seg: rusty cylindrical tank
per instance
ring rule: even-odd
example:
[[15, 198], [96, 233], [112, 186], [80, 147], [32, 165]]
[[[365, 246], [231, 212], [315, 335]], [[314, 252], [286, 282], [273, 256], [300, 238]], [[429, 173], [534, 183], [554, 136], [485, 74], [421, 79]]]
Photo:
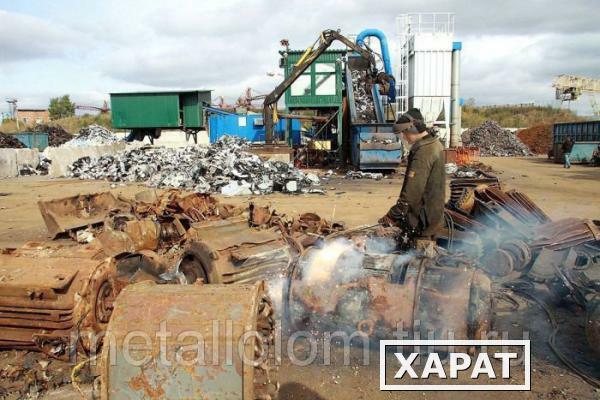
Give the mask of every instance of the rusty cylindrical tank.
[[275, 397], [278, 389], [274, 359], [274, 327], [273, 308], [262, 283], [247, 285], [198, 284], [192, 285], [158, 285], [152, 282], [143, 282], [125, 287], [115, 302], [115, 309], [108, 327], [100, 362], [102, 399], [172, 399], [195, 398], [208, 400], [215, 399], [270, 399]]
[[421, 338], [447, 338], [450, 331], [455, 339], [480, 338], [483, 331], [489, 331], [491, 323], [491, 283], [489, 278], [479, 270], [468, 267], [459, 260], [448, 256], [432, 258], [413, 254], [382, 254], [362, 252], [348, 244], [340, 251], [339, 242], [325, 245], [322, 249], [311, 249], [300, 258], [292, 275], [288, 296], [290, 321], [293, 328], [299, 329], [311, 327], [327, 330], [361, 331], [372, 337], [381, 338], [391, 338], [401, 328], [412, 337], [415, 332], [419, 332]]
[[183, 253], [178, 265], [178, 269], [185, 277], [188, 283], [193, 283], [199, 279], [207, 283], [252, 283], [286, 273], [292, 259], [292, 250], [276, 229], [256, 229], [249, 227], [246, 218], [232, 218], [227, 220], [215, 221], [199, 224], [193, 224], [188, 233], [189, 238], [186, 243]]

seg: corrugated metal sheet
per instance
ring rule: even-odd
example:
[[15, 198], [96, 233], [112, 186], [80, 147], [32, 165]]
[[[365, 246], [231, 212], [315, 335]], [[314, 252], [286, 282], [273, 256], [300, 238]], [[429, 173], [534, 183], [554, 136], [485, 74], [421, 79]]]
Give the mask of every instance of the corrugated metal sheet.
[[134, 93], [130, 94], [111, 94], [112, 127], [120, 129], [127, 128], [153, 128], [157, 127], [172, 128], [176, 128], [180, 126], [179, 121], [179, 95], [176, 93], [150, 93], [138, 94]]
[[39, 132], [24, 132], [16, 134], [15, 133], [15, 137], [28, 148], [36, 148], [40, 150], [44, 150], [48, 145], [48, 134]]
[[210, 91], [186, 91], [170, 92], [146, 92], [124, 93], [111, 93], [112, 128], [122, 129], [145, 128], [198, 128], [203, 126], [203, 110], [202, 102], [210, 101]]
[[203, 117], [202, 112], [202, 107], [197, 93], [186, 93], [180, 95], [180, 99], [182, 103], [183, 115], [183, 124], [184, 128], [198, 128], [202, 126]]
[[596, 142], [600, 141], [600, 121], [585, 121], [583, 122], [559, 123], [554, 124], [553, 129], [553, 143], [558, 144], [562, 144], [568, 135], [574, 142]]

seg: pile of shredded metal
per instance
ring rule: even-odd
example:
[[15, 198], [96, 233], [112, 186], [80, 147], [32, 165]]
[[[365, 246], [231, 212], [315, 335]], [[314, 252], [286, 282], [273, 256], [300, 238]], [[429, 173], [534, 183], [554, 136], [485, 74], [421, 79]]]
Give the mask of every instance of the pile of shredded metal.
[[25, 147], [17, 138], [12, 135], [6, 134], [0, 132], [0, 148], [23, 148]]
[[348, 171], [345, 176], [345, 179], [355, 180], [356, 179], [367, 179], [380, 180], [384, 177], [382, 173], [365, 172], [361, 171]]
[[357, 122], [366, 123], [372, 123], [377, 122], [375, 111], [374, 99], [370, 90], [370, 86], [367, 82], [367, 76], [366, 71], [355, 70], [351, 72], [352, 78], [354, 99], [355, 103]]
[[502, 128], [496, 121], [486, 121], [478, 127], [467, 130], [462, 135], [462, 141], [465, 146], [478, 147], [482, 156], [497, 156], [501, 157], [520, 156], [528, 156], [532, 154], [529, 149], [512, 131]]
[[321, 183], [317, 175], [310, 173], [305, 174], [288, 163], [277, 161], [264, 161], [258, 156], [245, 151], [248, 142], [239, 138], [225, 136], [209, 147], [161, 148], [146, 147], [126, 150], [115, 155], [106, 155], [96, 159], [85, 157], [74, 162], [70, 168], [69, 176], [84, 179], [104, 179], [114, 182], [145, 182], [148, 186], [163, 188], [177, 188], [189, 190], [199, 193], [212, 193], [219, 192], [225, 195], [238, 195], [267, 194], [275, 191], [291, 193], [323, 193], [323, 189], [315, 188]]
[[119, 140], [115, 134], [107, 128], [94, 124], [93, 124], [81, 129], [78, 135], [62, 145], [62, 147], [82, 147], [112, 144], [118, 142]]
[[70, 374], [71, 372], [71, 366], [65, 361], [50, 359], [42, 353], [19, 350], [5, 351], [0, 353], [0, 398], [5, 399], [36, 399], [42, 397], [46, 391], [55, 389], [71, 382]]

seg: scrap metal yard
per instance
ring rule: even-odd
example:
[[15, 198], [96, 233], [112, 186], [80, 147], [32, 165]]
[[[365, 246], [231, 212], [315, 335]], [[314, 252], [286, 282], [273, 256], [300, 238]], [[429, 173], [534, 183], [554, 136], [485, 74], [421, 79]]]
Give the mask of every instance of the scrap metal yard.
[[[494, 167], [500, 177], [509, 187], [521, 189], [545, 209], [551, 217], [556, 219], [574, 216], [593, 219], [597, 216], [599, 206], [595, 201], [600, 197], [600, 185], [596, 184], [600, 176], [600, 170], [582, 167], [575, 169], [568, 175], [564, 175], [562, 166], [546, 162], [544, 157], [529, 158], [484, 158], [487, 164]], [[253, 199], [261, 203], [274, 205], [278, 210], [287, 214], [297, 214], [303, 211], [311, 211], [328, 218], [341, 219], [350, 227], [373, 223], [381, 214], [380, 210], [392, 204], [395, 200], [402, 182], [402, 175], [397, 175], [381, 180], [346, 180], [342, 173], [321, 184], [327, 191], [325, 196], [291, 196], [277, 193], [260, 197], [248, 196], [226, 198], [228, 203], [242, 205]], [[113, 188], [111, 182], [101, 181], [62, 179], [48, 179], [44, 177], [31, 176], [26, 178], [6, 179], [2, 181], [3, 193], [0, 198], [2, 215], [0, 239], [1, 247], [19, 246], [29, 240], [40, 241], [48, 239], [48, 234], [37, 206], [37, 201], [54, 199], [57, 192], [65, 196], [94, 192], [109, 191], [130, 196], [148, 188], [141, 184], [129, 184]]]
[[[249, 203], [276, 206], [277, 212], [292, 216], [305, 212], [313, 212], [331, 220], [343, 220], [347, 229], [371, 224], [379, 217], [380, 211], [393, 203], [403, 178], [400, 173], [380, 180], [366, 179], [345, 180], [343, 173], [334, 175], [322, 184], [327, 190], [325, 195], [301, 194], [297, 195], [279, 194], [226, 197], [217, 195], [221, 202], [243, 207]], [[580, 182], [593, 182], [600, 178], [600, 170], [581, 167], [565, 175], [559, 166], [549, 163], [543, 158], [492, 158], [483, 159], [496, 173], [505, 187], [523, 191], [555, 220], [574, 216], [593, 219], [599, 210], [594, 201], [600, 194], [600, 186]], [[107, 191], [119, 196], [132, 197], [148, 188], [140, 184], [130, 184], [111, 187], [111, 182], [47, 178], [42, 175], [3, 180], [3, 192], [0, 198], [0, 244], [2, 248], [19, 248], [28, 242], [41, 243], [51, 239], [36, 203], [52, 200], [59, 191], [63, 196]], [[376, 380], [379, 372], [377, 364], [363, 365], [363, 349], [351, 348], [351, 366], [343, 366], [344, 349], [334, 348], [330, 365], [317, 364], [301, 367], [284, 358], [278, 373], [281, 387], [279, 397], [283, 399], [344, 398], [390, 398], [389, 394], [364, 384]], [[534, 301], [519, 298], [520, 309], [511, 313], [509, 305], [500, 304], [494, 312], [494, 330], [520, 336], [525, 328], [534, 343], [533, 352], [541, 355], [534, 358], [532, 375], [534, 382], [530, 399], [552, 393], [570, 398], [594, 398], [595, 389], [572, 374], [547, 348], [546, 340], [550, 324]], [[585, 322], [585, 316], [560, 308], [556, 311], [561, 323], [561, 331], [556, 343], [564, 351], [576, 351], [575, 359], [591, 373], [597, 373], [594, 358], [587, 352], [583, 326]], [[46, 398], [79, 398], [77, 393], [70, 384], [65, 386], [51, 380], [58, 388], [47, 391]], [[15, 359], [16, 351], [4, 351], [0, 360], [3, 370], [24, 360]], [[300, 355], [307, 351], [306, 344], [299, 343], [295, 351]], [[69, 365], [54, 359], [51, 363], [69, 370]], [[70, 247], [68, 238], [58, 241]], [[92, 389], [83, 383], [86, 394]], [[561, 381], [560, 387], [555, 386], [557, 378]], [[370, 357], [377, 360], [377, 354], [373, 352]], [[411, 398], [396, 394], [394, 398]], [[313, 171], [323, 176], [325, 171]], [[425, 398], [440, 398], [428, 394]], [[157, 189], [160, 194], [165, 189]], [[573, 342], [578, 343], [573, 350]]]
[[600, 92], [600, 79], [571, 74], [594, 75], [598, 28], [587, 20], [592, 1], [575, 0], [565, 7], [536, 0], [534, 11], [527, 2], [498, 2], [497, 13], [457, 1], [449, 2], [456, 12], [402, 12], [402, 8], [432, 8], [426, 4], [411, 4], [324, 1], [308, 13], [300, 4], [186, 2], [115, 1], [0, 2], [0, 50], [0, 95], [7, 103], [0, 110], [0, 399], [201, 399], [205, 400], [488, 399], [600, 399], [600, 110], [594, 96]]

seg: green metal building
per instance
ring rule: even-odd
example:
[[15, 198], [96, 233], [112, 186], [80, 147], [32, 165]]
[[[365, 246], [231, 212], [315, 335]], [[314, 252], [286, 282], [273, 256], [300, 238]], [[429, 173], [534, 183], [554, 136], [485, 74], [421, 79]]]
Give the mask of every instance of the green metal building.
[[[299, 77], [285, 93], [285, 101], [286, 107], [291, 113], [310, 111], [314, 115], [336, 115], [328, 125], [319, 133], [319, 137], [327, 139], [333, 135], [335, 140], [340, 148], [342, 143], [343, 101], [343, 64], [342, 59], [348, 50], [328, 50], [321, 55], [317, 59], [304, 74]], [[281, 65], [287, 78], [304, 53], [304, 50], [289, 50], [284, 52], [281, 61]]]
[[159, 137], [161, 129], [180, 129], [195, 135], [200, 130], [205, 127], [204, 105], [209, 105], [211, 101], [211, 90], [188, 90], [183, 91], [136, 92], [120, 93], [111, 93], [112, 126], [116, 129], [126, 129], [131, 131], [133, 135]]

